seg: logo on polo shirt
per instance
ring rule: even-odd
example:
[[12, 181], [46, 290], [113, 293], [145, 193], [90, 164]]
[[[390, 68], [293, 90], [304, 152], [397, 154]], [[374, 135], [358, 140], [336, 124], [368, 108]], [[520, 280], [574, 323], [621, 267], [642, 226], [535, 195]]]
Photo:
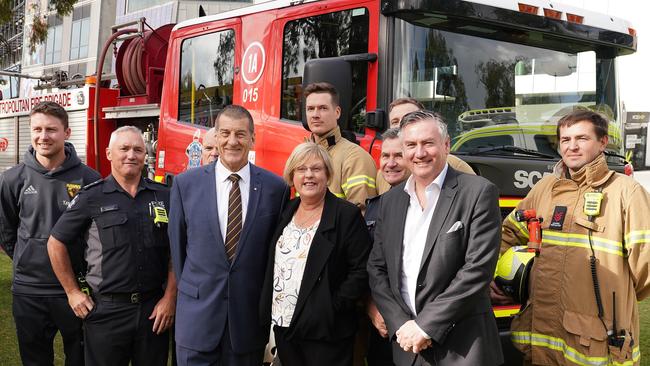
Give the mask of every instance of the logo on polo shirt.
[[24, 192], [25, 195], [31, 195], [38, 194], [37, 190], [32, 186], [34, 185], [30, 185]]

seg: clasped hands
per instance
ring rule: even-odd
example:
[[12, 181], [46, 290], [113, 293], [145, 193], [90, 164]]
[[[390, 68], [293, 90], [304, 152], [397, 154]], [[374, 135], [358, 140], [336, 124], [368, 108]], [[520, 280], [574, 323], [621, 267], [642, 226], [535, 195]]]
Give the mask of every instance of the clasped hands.
[[418, 353], [431, 346], [432, 342], [431, 339], [427, 339], [424, 335], [422, 331], [417, 325], [414, 320], [409, 320], [400, 327], [396, 333], [398, 345], [406, 352]]

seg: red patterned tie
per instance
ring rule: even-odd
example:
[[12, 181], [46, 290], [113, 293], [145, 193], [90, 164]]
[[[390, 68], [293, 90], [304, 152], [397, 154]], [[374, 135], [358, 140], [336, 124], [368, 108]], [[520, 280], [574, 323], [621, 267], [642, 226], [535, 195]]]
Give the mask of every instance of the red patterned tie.
[[232, 262], [236, 252], [236, 248], [241, 234], [242, 226], [242, 206], [241, 193], [239, 185], [240, 177], [236, 174], [232, 174], [227, 178], [232, 182], [232, 186], [229, 195], [228, 205], [227, 230], [225, 242], [226, 253], [229, 260]]

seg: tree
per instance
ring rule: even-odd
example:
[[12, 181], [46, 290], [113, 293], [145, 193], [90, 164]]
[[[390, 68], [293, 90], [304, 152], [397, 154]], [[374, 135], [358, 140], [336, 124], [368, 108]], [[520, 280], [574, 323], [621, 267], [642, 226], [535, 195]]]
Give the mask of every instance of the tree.
[[[29, 45], [29, 49], [32, 54], [35, 50], [37, 45], [42, 44], [47, 38], [48, 27], [47, 26], [47, 19], [41, 14], [40, 7], [37, 2], [33, 2], [29, 5], [33, 11], [32, 25], [28, 35]], [[79, 0], [50, 0], [48, 6], [48, 10], [56, 12], [57, 16], [61, 17], [66, 16], [72, 13], [75, 3]], [[14, 8], [16, 3], [16, 0], [0, 0], [0, 25], [12, 21]]]
[[481, 62], [475, 66], [476, 71], [479, 76], [478, 82], [484, 86], [487, 93], [484, 103], [487, 108], [509, 106], [513, 105], [515, 98], [515, 68], [517, 63], [523, 59], [518, 57], [512, 61], [499, 61], [492, 59], [486, 62]]

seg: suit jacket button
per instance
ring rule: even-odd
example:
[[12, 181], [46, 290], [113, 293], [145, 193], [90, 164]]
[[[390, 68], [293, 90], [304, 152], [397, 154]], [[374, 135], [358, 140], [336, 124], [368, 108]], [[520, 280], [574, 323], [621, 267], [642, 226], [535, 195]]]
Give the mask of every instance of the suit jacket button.
[[424, 284], [423, 283], [419, 283], [418, 285], [417, 283], [417, 288], [423, 288], [424, 286]]

